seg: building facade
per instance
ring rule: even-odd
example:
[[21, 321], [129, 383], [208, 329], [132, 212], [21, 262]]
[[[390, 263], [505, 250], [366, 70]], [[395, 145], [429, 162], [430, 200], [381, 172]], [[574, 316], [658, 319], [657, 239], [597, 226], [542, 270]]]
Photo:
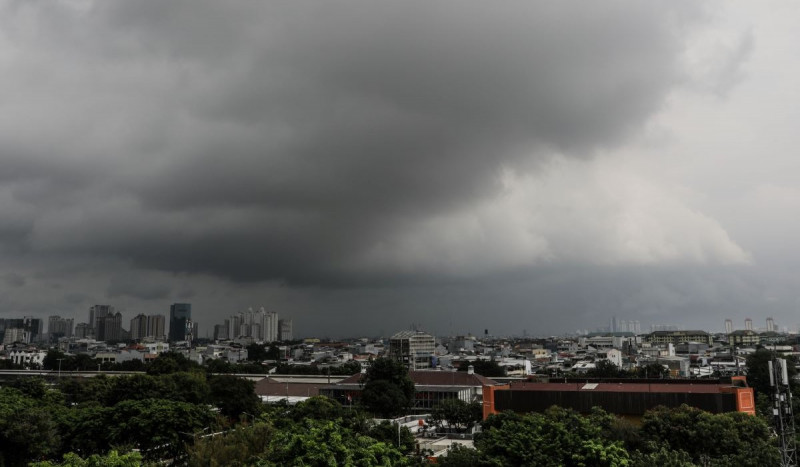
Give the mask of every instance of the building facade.
[[279, 333], [278, 340], [283, 341], [288, 341], [293, 340], [293, 331], [292, 320], [282, 319], [278, 321]]
[[73, 336], [74, 318], [62, 318], [57, 315], [48, 317], [48, 336], [51, 342], [56, 342], [59, 338], [66, 337], [68, 338]]
[[435, 340], [433, 336], [421, 331], [401, 331], [391, 337], [388, 356], [403, 363], [409, 370], [415, 370], [429, 368], [433, 367], [433, 361], [435, 346]]
[[175, 303], [170, 306], [170, 316], [169, 341], [173, 342], [182, 341], [191, 341], [194, 333], [194, 327], [192, 323], [191, 312], [191, 304], [187, 303]]
[[675, 331], [655, 331], [645, 336], [645, 342], [656, 344], [672, 344], [676, 345], [680, 343], [689, 342], [699, 342], [706, 343], [710, 345], [713, 343], [713, 337], [705, 331], [699, 330], [679, 330]]

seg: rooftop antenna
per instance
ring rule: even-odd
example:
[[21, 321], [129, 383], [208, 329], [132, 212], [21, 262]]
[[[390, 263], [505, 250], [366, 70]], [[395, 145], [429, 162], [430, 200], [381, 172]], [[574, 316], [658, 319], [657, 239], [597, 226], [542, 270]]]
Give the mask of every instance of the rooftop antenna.
[[790, 388], [786, 359], [774, 359], [768, 362], [770, 385], [774, 390], [773, 397], [773, 416], [776, 432], [780, 439], [781, 467], [797, 467], [797, 458], [794, 419], [792, 409], [792, 396]]

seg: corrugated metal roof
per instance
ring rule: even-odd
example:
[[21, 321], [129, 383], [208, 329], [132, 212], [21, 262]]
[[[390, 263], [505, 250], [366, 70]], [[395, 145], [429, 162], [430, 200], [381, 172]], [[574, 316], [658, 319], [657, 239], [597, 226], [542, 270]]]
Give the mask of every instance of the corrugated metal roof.
[[633, 392], [640, 393], [644, 392], [661, 393], [720, 393], [723, 387], [730, 387], [730, 385], [690, 384], [669, 384], [647, 383], [594, 383], [595, 387], [586, 387], [590, 384], [582, 383], [540, 383], [523, 382], [512, 385], [511, 389], [517, 391], [537, 391], [548, 392], [552, 391], [561, 392], [566, 392], [586, 390], [590, 390], [593, 392]]

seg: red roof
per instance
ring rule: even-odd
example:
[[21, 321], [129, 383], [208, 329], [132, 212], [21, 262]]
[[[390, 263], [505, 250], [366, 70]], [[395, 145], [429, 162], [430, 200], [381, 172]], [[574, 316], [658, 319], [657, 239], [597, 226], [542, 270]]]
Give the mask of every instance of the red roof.
[[255, 383], [255, 393], [260, 396], [281, 396], [304, 397], [311, 397], [319, 395], [319, 388], [328, 385], [327, 383], [306, 383], [290, 382], [288, 383], [276, 381], [270, 378], [265, 378]]
[[[498, 385], [496, 381], [478, 374], [468, 374], [467, 372], [459, 371], [415, 370], [417, 371], [409, 371], [409, 376], [416, 385], [431, 386], [471, 386], [475, 387], [489, 385], [489, 386]], [[357, 374], [340, 381], [338, 384], [357, 384], [361, 378], [362, 374]]]

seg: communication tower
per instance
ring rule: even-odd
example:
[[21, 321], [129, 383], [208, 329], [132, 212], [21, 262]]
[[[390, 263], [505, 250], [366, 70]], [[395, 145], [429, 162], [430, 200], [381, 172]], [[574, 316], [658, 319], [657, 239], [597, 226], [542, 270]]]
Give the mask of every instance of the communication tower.
[[797, 467], [797, 458], [794, 419], [792, 409], [792, 397], [786, 359], [774, 359], [768, 362], [770, 382], [773, 391], [773, 415], [776, 432], [780, 440], [782, 467]]

